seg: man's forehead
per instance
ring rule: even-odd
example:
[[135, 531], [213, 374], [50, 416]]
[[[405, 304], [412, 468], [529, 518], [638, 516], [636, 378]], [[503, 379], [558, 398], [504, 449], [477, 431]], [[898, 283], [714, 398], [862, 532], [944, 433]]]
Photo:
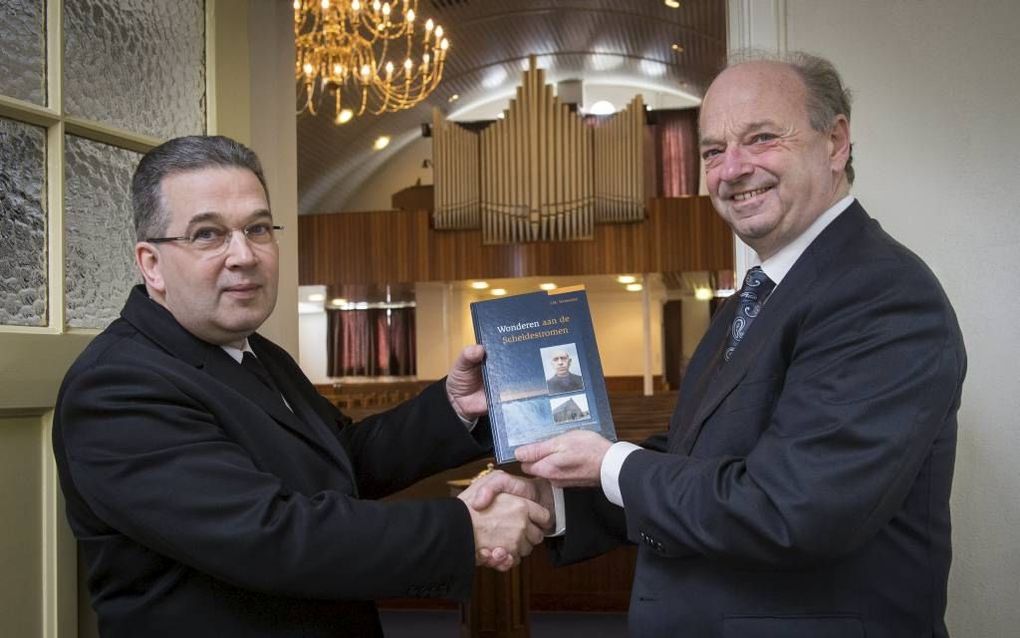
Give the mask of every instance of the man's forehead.
[[765, 121], [773, 118], [776, 111], [792, 112], [798, 109], [806, 109], [804, 86], [798, 74], [788, 65], [776, 62], [756, 62], [738, 64], [723, 71], [709, 87], [702, 104], [700, 123], [702, 127], [717, 123], [720, 118], [738, 116], [749, 118], [755, 121]]
[[198, 215], [227, 218], [250, 217], [262, 214], [268, 214], [269, 208], [264, 189], [257, 176], [248, 168], [214, 166], [173, 172], [163, 177], [161, 184], [161, 199], [173, 218], [188, 220]]

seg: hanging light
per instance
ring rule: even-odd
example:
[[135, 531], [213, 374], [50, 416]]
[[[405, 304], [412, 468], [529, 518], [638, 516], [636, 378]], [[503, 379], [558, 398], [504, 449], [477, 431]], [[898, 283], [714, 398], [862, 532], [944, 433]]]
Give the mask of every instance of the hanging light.
[[440, 82], [449, 45], [442, 26], [436, 25], [432, 19], [423, 21], [417, 11], [417, 0], [392, 0], [388, 2], [357, 0], [293, 0], [296, 50], [295, 74], [298, 90], [300, 111], [316, 115], [326, 100], [332, 102], [335, 123], [342, 124], [367, 112], [377, 114], [411, 108], [426, 98]]

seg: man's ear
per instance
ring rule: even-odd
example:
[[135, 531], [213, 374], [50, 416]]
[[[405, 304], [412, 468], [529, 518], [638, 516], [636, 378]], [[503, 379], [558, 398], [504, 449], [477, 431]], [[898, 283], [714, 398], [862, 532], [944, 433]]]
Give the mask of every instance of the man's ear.
[[836, 173], [843, 173], [850, 156], [851, 147], [849, 122], [845, 115], [841, 114], [836, 116], [829, 134], [829, 148], [830, 168]]
[[135, 260], [144, 280], [145, 285], [150, 290], [159, 293], [160, 295], [165, 294], [165, 284], [162, 272], [162, 264], [160, 260], [160, 255], [156, 246], [148, 242], [138, 242], [135, 246]]

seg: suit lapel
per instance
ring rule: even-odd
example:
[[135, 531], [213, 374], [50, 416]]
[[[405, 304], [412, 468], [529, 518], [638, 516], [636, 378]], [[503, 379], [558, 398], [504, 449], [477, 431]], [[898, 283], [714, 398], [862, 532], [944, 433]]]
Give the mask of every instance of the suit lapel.
[[675, 416], [671, 424], [669, 438], [669, 447], [670, 451], [688, 450], [696, 434], [690, 426], [709, 385], [714, 377], [718, 367], [722, 352], [722, 347], [727, 337], [730, 319], [733, 314], [734, 302], [732, 298], [720, 306], [690, 361], [680, 389]]
[[293, 414], [285, 406], [284, 409], [301, 424], [305, 431], [320, 447], [353, 475], [353, 469], [349, 458], [335, 435], [327, 429], [332, 425], [325, 422], [321, 415], [315, 411], [301, 390], [292, 372], [288, 372], [272, 354], [259, 346], [259, 340], [252, 338], [249, 343], [280, 389], [284, 397], [293, 409]]
[[[185, 330], [168, 310], [148, 297], [142, 284], [132, 290], [122, 312], [122, 318], [130, 323], [144, 335], [173, 356], [208, 374], [210, 378], [227, 385], [258, 406], [286, 429], [340, 463], [350, 471], [351, 465], [338, 442], [331, 444], [328, 433], [320, 429], [326, 427], [295, 388], [289, 374], [282, 374], [274, 358], [260, 350], [256, 352], [296, 412], [291, 412], [280, 397], [268, 389], [253, 375], [243, 368], [220, 347], [200, 340]], [[307, 423], [301, 418], [310, 413]]]
[[[775, 338], [799, 303], [810, 298], [820, 272], [834, 257], [851, 236], [862, 229], [870, 219], [860, 205], [855, 200], [849, 208], [837, 217], [807, 248], [774, 291], [728, 363], [719, 367], [722, 348], [728, 333], [729, 323], [735, 311], [730, 300], [719, 310], [720, 321], [714, 321], [696, 354], [703, 357], [689, 391], [681, 394], [680, 400], [692, 404], [680, 407], [679, 440], [670, 443], [670, 450], [689, 455], [699, 435], [711, 415], [742, 380], [764, 346]], [[703, 354], [701, 347], [707, 345]]]

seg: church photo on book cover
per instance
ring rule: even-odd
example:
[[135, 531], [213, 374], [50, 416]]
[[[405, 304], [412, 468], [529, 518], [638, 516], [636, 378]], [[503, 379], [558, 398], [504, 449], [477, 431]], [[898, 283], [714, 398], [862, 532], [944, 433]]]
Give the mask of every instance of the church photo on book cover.
[[557, 424], [583, 420], [587, 418], [590, 414], [587, 397], [584, 393], [578, 393], [573, 395], [559, 396], [550, 398], [550, 409], [552, 413], [553, 419]]

